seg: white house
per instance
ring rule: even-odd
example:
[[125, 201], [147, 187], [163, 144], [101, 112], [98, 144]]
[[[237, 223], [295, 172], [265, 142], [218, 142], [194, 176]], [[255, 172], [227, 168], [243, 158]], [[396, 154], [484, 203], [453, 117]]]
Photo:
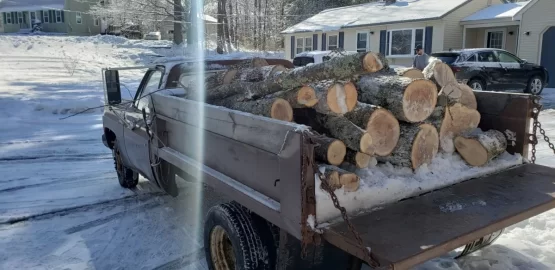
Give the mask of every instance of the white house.
[[555, 48], [555, 0], [533, 0], [507, 4], [499, 0], [383, 0], [376, 2], [325, 10], [314, 16], [300, 23], [285, 29], [282, 33], [285, 37], [285, 51], [288, 59], [292, 59], [295, 54], [305, 51], [342, 48], [348, 51], [378, 51], [386, 55], [391, 64], [411, 66], [415, 47], [419, 43], [427, 53], [452, 49], [483, 47], [500, 48], [505, 49], [528, 61], [544, 65], [551, 73], [555, 75], [555, 51], [549, 48]]

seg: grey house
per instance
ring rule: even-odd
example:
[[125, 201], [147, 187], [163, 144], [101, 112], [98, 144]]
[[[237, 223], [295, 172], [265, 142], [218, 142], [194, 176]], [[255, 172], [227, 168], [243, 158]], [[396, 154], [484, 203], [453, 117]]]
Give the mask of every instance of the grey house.
[[107, 28], [106, 22], [89, 14], [90, 7], [98, 3], [98, 0], [5, 0], [0, 5], [0, 13], [3, 26], [0, 31], [6, 33], [28, 32], [32, 30], [33, 22], [42, 22], [42, 32], [65, 33], [72, 35], [94, 35], [104, 33]]

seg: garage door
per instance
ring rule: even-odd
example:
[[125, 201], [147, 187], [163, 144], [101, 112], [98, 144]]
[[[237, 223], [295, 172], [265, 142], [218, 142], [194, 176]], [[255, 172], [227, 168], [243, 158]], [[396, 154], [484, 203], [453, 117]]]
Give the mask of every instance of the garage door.
[[549, 87], [554, 87], [555, 85], [555, 49], [554, 51], [555, 45], [555, 26], [548, 29], [543, 35], [542, 51], [541, 58], [541, 65], [545, 67], [548, 70], [550, 78]]

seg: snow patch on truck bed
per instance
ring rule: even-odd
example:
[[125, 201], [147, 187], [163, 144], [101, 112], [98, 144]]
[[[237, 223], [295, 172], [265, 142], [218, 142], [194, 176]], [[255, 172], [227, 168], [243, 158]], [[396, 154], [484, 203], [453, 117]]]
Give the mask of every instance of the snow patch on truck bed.
[[[456, 154], [439, 154], [429, 166], [424, 165], [414, 173], [408, 168], [395, 167], [388, 163], [371, 168], [357, 170], [356, 172], [360, 177], [360, 188], [354, 192], [345, 192], [342, 188], [335, 191], [341, 205], [351, 214], [357, 214], [365, 211], [369, 211], [375, 208], [436, 189], [477, 177], [483, 176], [521, 164], [523, 160], [520, 154], [512, 155], [506, 152], [483, 167], [472, 167], [468, 165]], [[317, 222], [333, 221], [337, 218], [341, 218], [340, 212], [334, 207], [330, 195], [319, 187], [316, 191], [317, 211]], [[320, 187], [321, 180], [316, 176], [316, 186]]]

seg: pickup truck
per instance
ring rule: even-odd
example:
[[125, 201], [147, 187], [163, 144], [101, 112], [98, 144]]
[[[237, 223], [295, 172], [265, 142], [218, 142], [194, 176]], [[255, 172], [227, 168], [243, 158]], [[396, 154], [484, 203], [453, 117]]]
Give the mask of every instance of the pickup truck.
[[[364, 263], [376, 269], [407, 269], [464, 246], [461, 257], [492, 243], [505, 228], [555, 207], [555, 169], [526, 162], [516, 166], [398, 201], [372, 211], [352, 216], [323, 228], [314, 228], [311, 220], [317, 219], [315, 193], [318, 188], [315, 173], [314, 145], [305, 134], [307, 127], [186, 99], [186, 91], [179, 85], [182, 78], [203, 78], [208, 71], [201, 66], [218, 66], [224, 69], [236, 60], [206, 61], [202, 64], [178, 60], [148, 67], [133, 100], [122, 100], [118, 71], [132, 68], [106, 68], [102, 70], [105, 92], [102, 141], [113, 153], [117, 175], [122, 187], [133, 188], [141, 175], [172, 196], [179, 196], [176, 181], [201, 181], [227, 197], [233, 202], [211, 207], [204, 221], [204, 247], [209, 269], [360, 269]], [[535, 99], [533, 95], [475, 91], [481, 118], [480, 129], [512, 130], [515, 134], [514, 142], [506, 150], [512, 154], [518, 153], [527, 158], [531, 139], [529, 132]], [[487, 205], [470, 204], [459, 211], [438, 211], [439, 207], [450, 201], [487, 200]], [[285, 60], [267, 59], [269, 64], [280, 64], [292, 69], [292, 64]]]

